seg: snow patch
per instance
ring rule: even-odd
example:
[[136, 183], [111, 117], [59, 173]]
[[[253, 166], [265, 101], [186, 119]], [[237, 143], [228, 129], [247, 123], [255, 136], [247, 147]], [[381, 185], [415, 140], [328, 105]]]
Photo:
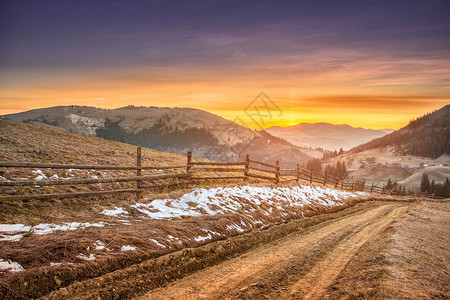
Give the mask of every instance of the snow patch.
[[81, 253], [77, 256], [75, 257], [85, 260], [91, 261], [96, 259], [95, 255], [91, 253], [92, 254], [88, 254], [90, 255], [88, 256], [84, 254]]
[[211, 233], [210, 235], [209, 232], [207, 236], [199, 236], [193, 239], [196, 240], [194, 241], [200, 242], [212, 239]]
[[99, 240], [98, 240], [95, 242], [94, 243], [93, 247], [94, 246], [96, 250], [103, 250], [105, 247], [105, 243]]
[[24, 270], [24, 269], [19, 263], [15, 262], [13, 262], [10, 260], [4, 261], [6, 260], [0, 259], [0, 272], [19, 272]]
[[124, 208], [120, 207], [121, 208], [115, 207], [114, 209], [110, 210], [105, 209], [100, 213], [102, 214], [110, 216], [117, 216], [123, 214], [128, 214], [128, 211], [124, 210]]
[[163, 248], [167, 248], [167, 247], [159, 242], [155, 239], [148, 239], [157, 245], [158, 246]]
[[[274, 208], [280, 211], [292, 211], [291, 207], [300, 207], [317, 204], [330, 208], [334, 206], [343, 205], [347, 199], [368, 196], [367, 193], [359, 192], [355, 193], [351, 192], [336, 190], [331, 188], [305, 185], [300, 186], [284, 187], [279, 187], [275, 188], [269, 187], [242, 186], [209, 188], [211, 189], [198, 188], [184, 195], [177, 199], [158, 199], [154, 200], [149, 203], [137, 203], [131, 206], [151, 219], [167, 219], [180, 218], [186, 216], [215, 215], [221, 213], [242, 213], [243, 211], [252, 212], [256, 211], [262, 203], [270, 205], [264, 213], [271, 214]], [[248, 225], [243, 222], [242, 226], [246, 227]]]
[[90, 227], [103, 227], [108, 224], [104, 222], [90, 223], [71, 222], [69, 223], [58, 224], [48, 223], [42, 223], [35, 226], [26, 226], [22, 224], [0, 224], [0, 241], [18, 241], [24, 237], [24, 233], [31, 233], [40, 235], [49, 234], [58, 231], [66, 231], [73, 230], [82, 229]]
[[121, 247], [121, 251], [132, 251], [136, 250], [136, 247], [128, 245], [124, 245]]

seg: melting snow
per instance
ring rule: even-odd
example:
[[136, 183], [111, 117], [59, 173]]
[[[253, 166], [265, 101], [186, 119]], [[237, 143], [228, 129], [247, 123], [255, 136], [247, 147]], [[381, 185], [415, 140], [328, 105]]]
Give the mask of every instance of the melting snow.
[[0, 232], [4, 233], [11, 234], [22, 232], [26, 232], [30, 230], [31, 228], [31, 226], [27, 226], [22, 224], [0, 224]]
[[136, 250], [136, 247], [128, 245], [124, 245], [121, 247], [121, 251], [132, 251]]
[[158, 246], [163, 248], [167, 248], [167, 247], [159, 242], [155, 239], [148, 239], [153, 242]]
[[30, 231], [35, 234], [47, 234], [52, 233], [56, 231], [64, 231], [82, 229], [90, 227], [104, 227], [106, 223], [102, 222], [96, 223], [86, 223], [73, 222], [69, 223], [57, 224], [47, 223], [43, 223], [32, 227]]
[[207, 240], [213, 239], [212, 238], [211, 234], [207, 233], [209, 234], [206, 236], [199, 236], [193, 239], [196, 240], [194, 241], [201, 242]]
[[105, 243], [99, 240], [97, 240], [94, 244], [95, 249], [98, 250], [103, 250], [105, 247]]
[[35, 226], [26, 226], [22, 224], [0, 224], [0, 241], [17, 241], [24, 237], [24, 233], [32, 233], [41, 235], [45, 234], [49, 234], [58, 231], [64, 231], [82, 229], [90, 227], [103, 227], [108, 224], [104, 222], [92, 223], [88, 223], [70, 222], [72, 223], [55, 224], [49, 223], [45, 223], [39, 224]]
[[0, 272], [19, 272], [24, 270], [24, 269], [19, 263], [15, 262], [13, 262], [10, 260], [4, 261], [6, 260], [0, 259]]
[[128, 214], [128, 212], [121, 207], [120, 208], [116, 207], [114, 209], [110, 210], [105, 209], [100, 213], [102, 214], [110, 216], [117, 216], [123, 214]]
[[88, 255], [90, 256], [85, 255], [81, 253], [77, 256], [75, 257], [85, 260], [87, 260], [91, 261], [96, 259], [95, 255], [91, 253], [91, 254]]
[[38, 175], [38, 176], [35, 177], [35, 180], [42, 180], [47, 178], [47, 176], [42, 172], [43, 171], [39, 169], [37, 170], [33, 170], [32, 173], [34, 173]]
[[[154, 200], [150, 203], [138, 203], [130, 206], [152, 219], [164, 219], [179, 218], [185, 216], [198, 216], [206, 214], [213, 215], [220, 213], [233, 213], [245, 211], [256, 211], [258, 206], [264, 203], [270, 205], [266, 210], [267, 215], [271, 213], [274, 206], [279, 210], [287, 210], [291, 207], [313, 204], [317, 204], [329, 207], [343, 205], [346, 199], [362, 196], [367, 196], [367, 193], [359, 192], [355, 193], [337, 190], [325, 187], [302, 185], [304, 186], [282, 187], [273, 188], [269, 187], [239, 186], [233, 187], [220, 187], [208, 189], [201, 188], [195, 189], [191, 192], [184, 195], [177, 199], [158, 199]], [[115, 211], [120, 210], [117, 207]]]

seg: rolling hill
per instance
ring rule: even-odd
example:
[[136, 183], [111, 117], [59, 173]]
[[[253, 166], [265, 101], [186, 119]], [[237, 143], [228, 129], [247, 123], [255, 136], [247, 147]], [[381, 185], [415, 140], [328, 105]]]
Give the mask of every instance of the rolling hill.
[[440, 109], [411, 121], [408, 125], [383, 137], [374, 140], [356, 147], [350, 150], [351, 153], [357, 153], [368, 150], [392, 147], [399, 155], [412, 155], [433, 158], [437, 158], [444, 154], [450, 154], [450, 105], [446, 105]]
[[251, 153], [253, 157], [260, 159], [280, 160], [284, 164], [302, 163], [312, 158], [303, 152], [301, 148], [263, 131], [256, 131], [242, 126], [213, 114], [198, 109], [184, 108], [142, 107], [129, 106], [111, 110], [82, 106], [58, 106], [33, 110], [15, 114], [5, 115], [0, 118], [13, 121], [29, 123], [38, 122], [58, 127], [70, 132], [138, 145], [161, 151], [182, 154], [192, 151], [194, 156], [221, 161], [233, 161], [245, 158], [245, 154]]
[[426, 173], [437, 182], [441, 182], [450, 176], [450, 104], [440, 109], [411, 121], [407, 126], [387, 135], [356, 147], [326, 162], [334, 165], [338, 161], [346, 161], [350, 179], [363, 180], [384, 185], [389, 179], [413, 190], [418, 191], [422, 174]]
[[276, 126], [265, 129], [265, 131], [273, 135], [287, 140], [295, 145], [302, 147], [322, 148], [328, 150], [338, 150], [342, 148], [346, 150], [376, 138], [381, 137], [394, 131], [390, 129], [377, 130], [360, 128], [356, 128], [345, 124], [337, 125], [326, 123], [300, 123], [300, 124], [288, 127], [282, 127]]

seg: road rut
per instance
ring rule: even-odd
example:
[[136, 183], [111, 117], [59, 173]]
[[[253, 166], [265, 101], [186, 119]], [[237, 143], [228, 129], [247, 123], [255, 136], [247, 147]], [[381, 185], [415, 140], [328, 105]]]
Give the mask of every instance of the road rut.
[[165, 287], [152, 290], [140, 299], [253, 299], [319, 299], [328, 286], [332, 284], [336, 278], [358, 251], [370, 238], [379, 233], [397, 218], [404, 214], [414, 204], [408, 203], [388, 203], [340, 219], [327, 221], [312, 227], [303, 232], [295, 233], [273, 242], [259, 247], [245, 254], [217, 265], [205, 269], [174, 282]]

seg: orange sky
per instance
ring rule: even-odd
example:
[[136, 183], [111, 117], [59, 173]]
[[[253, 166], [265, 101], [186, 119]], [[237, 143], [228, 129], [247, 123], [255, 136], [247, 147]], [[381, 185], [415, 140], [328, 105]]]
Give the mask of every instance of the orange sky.
[[243, 110], [263, 90], [283, 112], [265, 117], [263, 127], [276, 125], [287, 126], [305, 122], [326, 122], [378, 129], [403, 127], [410, 120], [450, 103], [450, 26], [447, 1], [239, 1], [116, 1], [113, 5], [108, 1], [19, 1], [5, 0], [0, 5], [0, 115], [38, 108], [61, 105], [86, 105], [104, 108], [115, 108], [128, 105], [149, 106], [189, 107], [203, 109], [231, 120], [238, 118], [251, 128], [261, 128]]
[[[365, 67], [355, 65], [350, 69], [322, 73], [311, 76], [302, 73], [286, 74], [282, 76], [252, 75], [231, 70], [221, 73], [204, 70], [189, 71], [184, 69], [172, 70], [117, 70], [103, 71], [91, 74], [71, 74], [63, 76], [56, 74], [44, 74], [31, 82], [21, 79], [10, 78], [4, 82], [0, 94], [0, 114], [13, 113], [37, 108], [61, 105], [85, 105], [106, 108], [115, 108], [128, 105], [148, 106], [192, 107], [206, 110], [231, 120], [239, 117], [251, 128], [261, 128], [247, 116], [243, 109], [263, 90], [282, 111], [264, 119], [264, 127], [275, 126], [289, 126], [304, 122], [328, 122], [336, 124], [347, 124], [358, 127], [379, 129], [386, 128], [397, 129], [405, 125], [412, 119], [450, 103], [450, 98], [446, 89], [427, 85], [426, 74], [407, 76], [402, 76], [402, 83], [386, 82], [382, 79], [378, 82], [362, 79], [358, 72]], [[426, 84], [418, 84], [419, 79]]]

